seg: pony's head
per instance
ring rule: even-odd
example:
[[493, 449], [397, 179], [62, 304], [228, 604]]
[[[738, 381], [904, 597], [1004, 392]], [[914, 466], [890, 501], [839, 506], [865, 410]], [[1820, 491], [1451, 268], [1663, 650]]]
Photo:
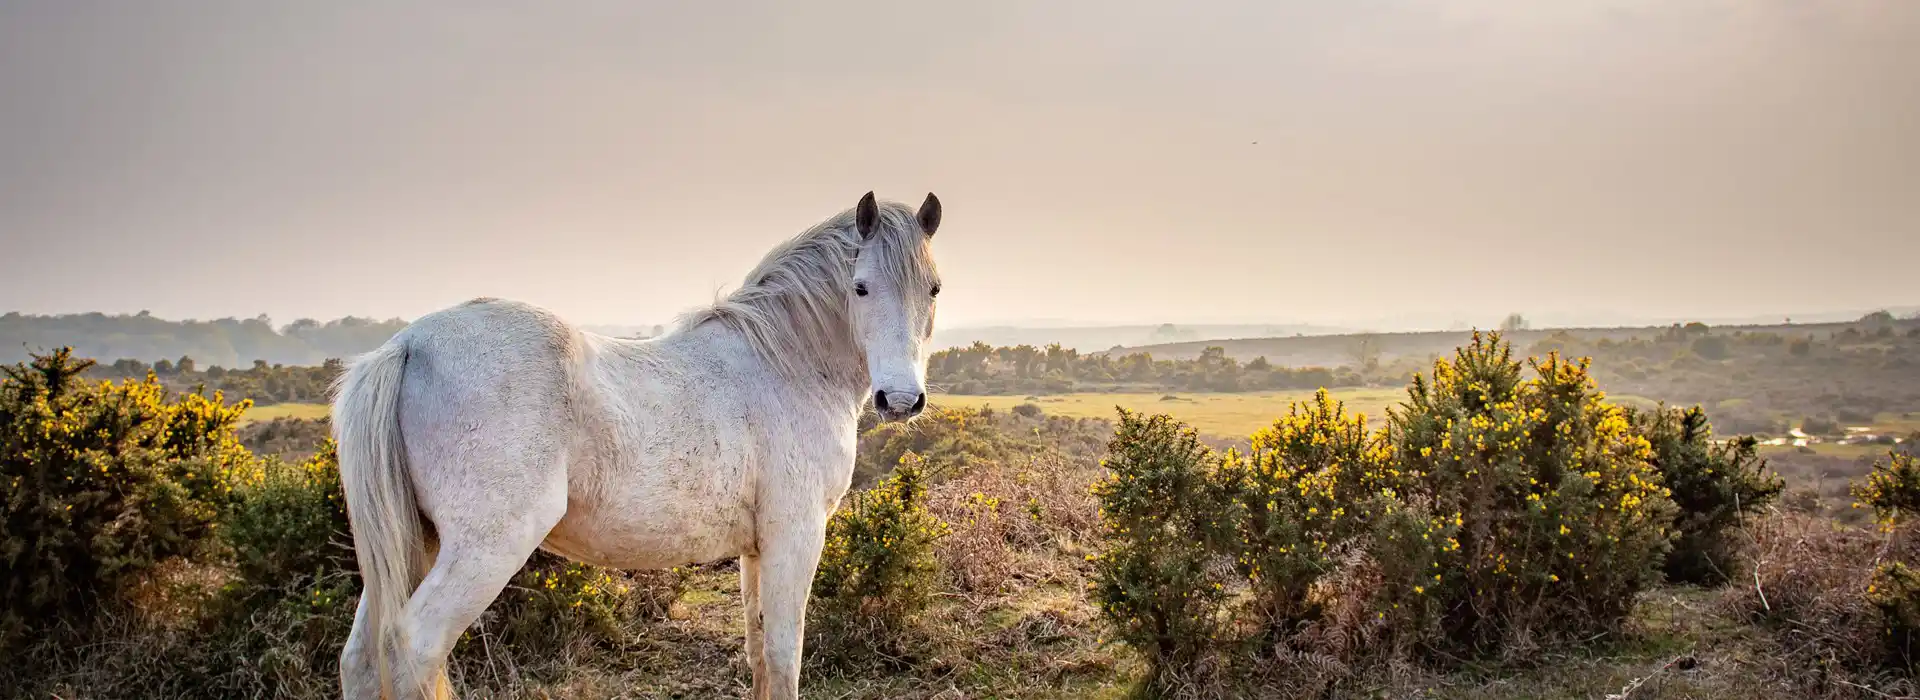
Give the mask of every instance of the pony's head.
[[726, 298], [682, 318], [682, 329], [713, 322], [732, 326], [769, 366], [795, 381], [827, 380], [831, 385], [849, 387], [860, 384], [864, 361], [865, 383], [879, 415], [894, 421], [915, 416], [926, 404], [925, 372], [934, 318], [934, 301], [940, 286], [929, 243], [941, 220], [941, 202], [930, 193], [918, 210], [897, 202], [877, 202], [870, 191], [856, 205], [773, 249], [749, 275], [745, 284]]
[[941, 222], [941, 203], [931, 192], [916, 212], [894, 203], [880, 205], [870, 191], [860, 200], [854, 211], [855, 230], [862, 236], [861, 251], [855, 262], [849, 296], [853, 329], [866, 357], [874, 408], [883, 419], [903, 420], [921, 413], [927, 402], [925, 377], [940, 281], [930, 252], [930, 240]]

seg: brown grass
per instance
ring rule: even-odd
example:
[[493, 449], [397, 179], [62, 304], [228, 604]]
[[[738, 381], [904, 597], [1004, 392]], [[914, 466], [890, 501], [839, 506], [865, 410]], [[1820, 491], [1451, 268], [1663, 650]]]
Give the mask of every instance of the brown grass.
[[1880, 666], [1887, 654], [1880, 613], [1866, 599], [1876, 566], [1888, 560], [1913, 561], [1919, 551], [1912, 526], [1888, 531], [1837, 524], [1830, 519], [1794, 513], [1777, 513], [1754, 524], [1750, 530], [1752, 569], [1736, 577], [1719, 602], [1722, 611], [1732, 619], [1753, 624], [1768, 634], [1780, 664], [1772, 670], [1800, 689], [1827, 693], [1826, 697], [1858, 697], [1850, 693], [1864, 688], [1907, 696], [1916, 690], [1913, 682]]
[[1096, 470], [1075, 467], [1056, 455], [1022, 459], [1017, 466], [975, 469], [935, 486], [929, 493], [929, 511], [952, 526], [952, 533], [942, 539], [934, 551], [954, 589], [962, 593], [987, 595], [1009, 593], [1039, 585], [1077, 585], [1084, 582], [1082, 558], [1092, 543], [1098, 521], [1098, 506], [1088, 490], [1097, 475]]

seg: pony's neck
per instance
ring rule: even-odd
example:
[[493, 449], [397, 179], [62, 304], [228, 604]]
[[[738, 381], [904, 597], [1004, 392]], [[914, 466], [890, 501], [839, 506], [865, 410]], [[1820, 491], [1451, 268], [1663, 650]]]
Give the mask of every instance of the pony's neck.
[[866, 351], [851, 327], [844, 329], [845, 337], [854, 338], [848, 345], [847, 352], [826, 353], [827, 357], [817, 358], [819, 369], [815, 374], [819, 379], [823, 390], [836, 399], [843, 399], [855, 405], [855, 411], [868, 395], [871, 382], [868, 373]]
[[831, 226], [817, 227], [771, 251], [749, 276], [749, 283], [722, 300], [685, 318], [683, 328], [717, 325], [752, 349], [757, 361], [797, 389], [857, 406], [865, 398], [869, 382], [865, 351], [854, 331], [851, 302], [846, 293], [853, 283], [853, 265], [861, 253], [862, 237], [852, 230], [851, 212]]
[[[808, 393], [825, 397], [837, 403], [844, 401], [857, 411], [868, 395], [871, 382], [868, 374], [866, 353], [851, 325], [851, 309], [830, 316], [834, 321], [823, 337], [848, 339], [843, 343], [803, 343], [783, 348], [778, 356], [759, 351], [763, 346], [750, 336], [750, 326], [729, 323], [717, 324], [723, 332], [756, 351], [751, 353], [752, 360], [774, 375], [781, 376]], [[785, 293], [760, 298], [748, 303], [753, 306], [780, 307], [794, 302]]]

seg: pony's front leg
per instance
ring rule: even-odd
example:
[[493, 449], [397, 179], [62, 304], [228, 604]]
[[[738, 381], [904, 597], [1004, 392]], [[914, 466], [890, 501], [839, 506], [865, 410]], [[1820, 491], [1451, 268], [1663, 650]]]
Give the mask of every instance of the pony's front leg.
[[813, 510], [776, 522], [763, 522], [761, 526], [759, 594], [763, 634], [765, 674], [756, 678], [756, 695], [765, 700], [798, 700], [800, 663], [802, 654], [805, 614], [812, 582], [824, 542], [827, 513], [822, 511]]

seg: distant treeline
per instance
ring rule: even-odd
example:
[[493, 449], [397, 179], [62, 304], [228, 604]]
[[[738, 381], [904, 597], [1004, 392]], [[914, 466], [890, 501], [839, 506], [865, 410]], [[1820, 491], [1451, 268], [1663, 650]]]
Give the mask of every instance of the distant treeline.
[[194, 358], [182, 356], [179, 360], [161, 360], [152, 364], [130, 359], [91, 365], [84, 374], [88, 379], [139, 379], [151, 372], [162, 383], [170, 388], [185, 391], [203, 390], [208, 393], [219, 392], [230, 402], [248, 398], [258, 405], [282, 403], [321, 403], [327, 401], [327, 389], [344, 368], [340, 359], [327, 359], [316, 365], [269, 365], [265, 360], [256, 360], [249, 368], [231, 369], [217, 365], [201, 366]]
[[935, 352], [929, 363], [929, 381], [942, 391], [959, 394], [1031, 394], [1121, 390], [1226, 392], [1349, 387], [1365, 384], [1365, 377], [1351, 368], [1300, 367], [1294, 368], [1275, 366], [1262, 357], [1243, 362], [1229, 356], [1219, 347], [1209, 347], [1196, 358], [1184, 360], [1155, 359], [1149, 352], [1123, 355], [1087, 354], [1055, 344], [1040, 348], [1028, 345], [998, 348], [977, 342], [971, 346]]
[[[997, 348], [978, 344], [935, 353], [930, 363], [929, 381], [945, 392], [973, 394], [1062, 393], [1073, 391], [1247, 391], [1351, 387], [1364, 384], [1364, 377], [1349, 368], [1289, 368], [1274, 366], [1259, 358], [1244, 364], [1213, 349], [1192, 360], [1156, 360], [1144, 353], [1119, 357], [1085, 355], [1056, 345], [1040, 348], [1022, 346]], [[222, 391], [230, 400], [251, 399], [257, 404], [325, 401], [327, 388], [343, 368], [341, 360], [332, 357], [314, 365], [286, 365], [257, 360], [246, 368], [227, 368], [186, 356], [150, 363], [128, 358], [92, 366], [86, 375], [98, 379], [141, 378], [151, 371], [166, 385], [183, 390]]]
[[259, 360], [271, 364], [316, 366], [331, 358], [347, 357], [376, 348], [406, 325], [406, 321], [349, 317], [323, 322], [304, 318], [277, 328], [266, 315], [248, 319], [227, 318], [209, 321], [175, 321], [156, 318], [145, 312], [128, 316], [93, 313], [60, 315], [27, 315], [14, 312], [0, 316], [0, 362], [26, 361], [30, 352], [42, 352], [65, 346], [73, 348], [76, 356], [100, 358], [135, 358], [149, 362], [165, 358], [190, 357], [202, 367], [247, 367]]
[[[1531, 354], [1594, 358], [1594, 376], [1608, 392], [1677, 404], [1707, 406], [1725, 431], [1778, 433], [1789, 427], [1816, 428], [1865, 424], [1884, 412], [1920, 414], [1920, 323], [1880, 312], [1841, 328], [1805, 332], [1714, 328], [1697, 323], [1647, 330], [1636, 336], [1591, 337], [1575, 332], [1552, 332], [1525, 349]], [[167, 385], [187, 390], [199, 387], [262, 404], [321, 401], [343, 358], [375, 348], [406, 324], [350, 317], [323, 323], [304, 319], [276, 329], [267, 318], [174, 322], [142, 314], [39, 316], [10, 313], [0, 317], [0, 360], [70, 345], [77, 355], [104, 358], [88, 374], [97, 378], [143, 377], [150, 369]], [[1397, 385], [1431, 365], [1433, 357], [1399, 356], [1383, 361], [1375, 338], [1352, 336], [1353, 350], [1343, 367], [1285, 367], [1261, 357], [1233, 357], [1220, 347], [1210, 347], [1190, 359], [1161, 359], [1149, 354], [1084, 353], [1061, 345], [996, 347], [980, 342], [935, 353], [929, 364], [929, 383], [947, 393], [1020, 395], [1096, 391], [1262, 391]]]
[[1610, 393], [1631, 395], [1678, 404], [1701, 404], [1713, 412], [1716, 425], [1728, 431], [1777, 433], [1796, 426], [1818, 434], [1842, 426], [1868, 424], [1880, 413], [1920, 413], [1920, 325], [1873, 314], [1853, 326], [1837, 331], [1801, 334], [1717, 330], [1698, 323], [1675, 326], [1647, 337], [1624, 340], [1583, 338], [1568, 332], [1553, 333], [1527, 350], [1537, 356], [1555, 350], [1568, 357], [1592, 357], [1595, 379]]

